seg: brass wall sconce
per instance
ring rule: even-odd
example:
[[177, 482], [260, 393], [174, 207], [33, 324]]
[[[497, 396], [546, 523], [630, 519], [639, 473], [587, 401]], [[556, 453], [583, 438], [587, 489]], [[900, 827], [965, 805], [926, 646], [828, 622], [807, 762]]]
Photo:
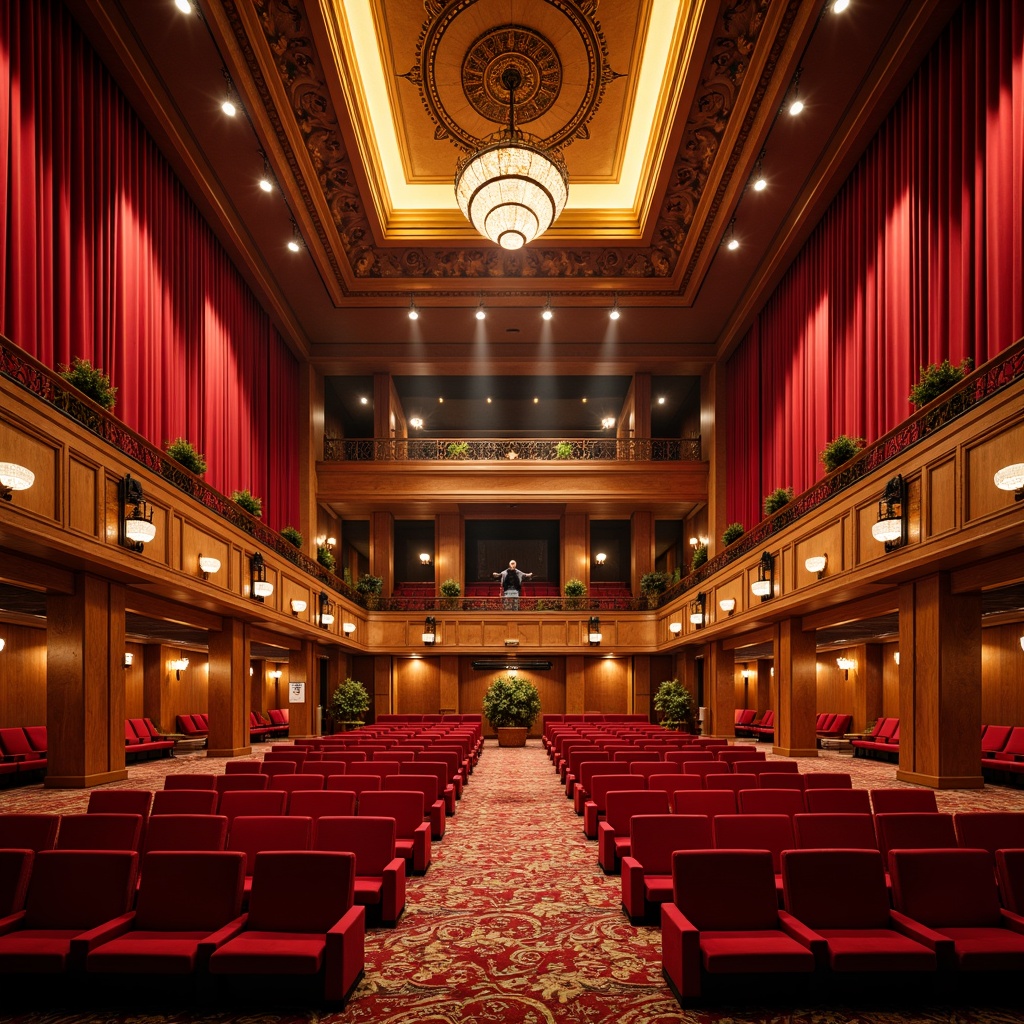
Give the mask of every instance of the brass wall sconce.
[[435, 617], [431, 616], [426, 616], [424, 622], [421, 639], [424, 645], [432, 646], [436, 640], [436, 626]]
[[326, 592], [321, 591], [318, 597], [318, 625], [323, 629], [328, 629], [334, 622], [334, 605], [330, 600]]
[[293, 616], [297, 617], [307, 609], [307, 601], [302, 599], [291, 599], [290, 606]]
[[250, 557], [250, 591], [253, 598], [262, 603], [268, 597], [272, 595], [274, 588], [273, 584], [266, 580], [266, 566], [262, 554], [257, 552]]
[[736, 600], [733, 598], [725, 598], [719, 600], [719, 606], [721, 610], [730, 616], [734, 613], [736, 605]]
[[750, 585], [752, 593], [763, 601], [770, 600], [774, 593], [774, 557], [766, 550], [761, 556], [758, 566], [758, 579]]
[[805, 568], [808, 572], [816, 574], [819, 580], [824, 577], [827, 564], [827, 555], [810, 556], [805, 559]]
[[907, 490], [903, 475], [897, 475], [887, 483], [878, 507], [878, 518], [871, 528], [872, 536], [877, 540], [884, 543], [885, 551], [889, 552], [906, 544], [907, 530]]
[[153, 540], [156, 534], [156, 529], [153, 523], [153, 510], [151, 505], [145, 501], [142, 487], [139, 481], [133, 479], [129, 473], [119, 482], [120, 520], [119, 541], [126, 548], [135, 552], [142, 552], [145, 544]]
[[189, 662], [189, 658], [180, 658], [171, 661], [169, 668], [175, 672], [176, 680], [180, 681], [182, 671], [188, 668]]
[[204, 580], [208, 580], [211, 574], [218, 573], [221, 567], [221, 563], [219, 559], [200, 554], [198, 557], [198, 562], [201, 573]]
[[856, 668], [856, 660], [843, 656], [841, 656], [836, 658], [837, 665], [844, 673], [844, 678], [848, 680], [849, 676], [849, 671]]
[[670, 633], [674, 636], [678, 636], [682, 632], [683, 626], [682, 622], [678, 621], [669, 622], [668, 628]]
[[347, 621], [342, 624], [343, 631], [346, 637], [350, 636], [354, 633], [356, 629], [356, 624], [353, 622], [349, 622]]

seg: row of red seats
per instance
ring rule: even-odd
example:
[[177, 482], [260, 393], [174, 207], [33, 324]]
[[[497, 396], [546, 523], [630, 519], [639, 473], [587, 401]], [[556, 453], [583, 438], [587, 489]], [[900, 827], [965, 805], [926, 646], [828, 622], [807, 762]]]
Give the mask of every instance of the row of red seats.
[[208, 713], [196, 713], [194, 714], [180, 714], [176, 716], [177, 731], [187, 737], [194, 738], [208, 735], [209, 731]]
[[1013, 783], [1016, 777], [1024, 773], [1024, 726], [1010, 726], [988, 725], [982, 727], [982, 774], [991, 781], [1005, 781]]
[[784, 909], [779, 909], [772, 856], [765, 850], [683, 850], [672, 854], [672, 902], [662, 905], [662, 959], [664, 974], [678, 999], [685, 1003], [719, 990], [735, 995], [735, 975], [769, 974], [792, 985], [815, 978], [829, 990], [843, 976], [895, 974], [903, 984], [918, 975], [930, 987], [950, 972], [1000, 972], [1012, 979], [1024, 966], [1024, 850], [1001, 851], [997, 858], [998, 884], [988, 851], [903, 849], [892, 852], [892, 909], [881, 854], [871, 850], [790, 850], [781, 855]]
[[21, 851], [24, 907], [0, 918], [0, 969], [9, 995], [20, 986], [26, 993], [38, 986], [40, 975], [121, 978], [138, 975], [208, 975], [215, 978], [237, 977], [247, 987], [258, 977], [260, 985], [293, 986], [296, 976], [315, 982], [325, 1002], [343, 1005], [364, 972], [365, 911], [355, 903], [356, 856], [348, 851], [261, 851], [255, 857], [247, 912], [241, 912], [247, 854], [228, 851], [149, 851], [138, 883], [139, 855], [133, 851], [54, 850], [41, 852]]
[[851, 743], [854, 749], [854, 756], [880, 756], [891, 761], [898, 760], [899, 752], [900, 723], [898, 717], [883, 717], [878, 719], [867, 737], [851, 739]]
[[0, 728], [0, 782], [7, 783], [18, 781], [37, 781], [47, 766], [47, 753], [48, 747], [46, 726]]
[[734, 732], [736, 736], [757, 738], [758, 740], [767, 741], [774, 738], [774, 727], [775, 713], [773, 709], [767, 709], [759, 719], [755, 713], [748, 721], [734, 724]]
[[134, 718], [125, 720], [125, 747], [126, 759], [137, 759], [141, 755], [159, 754], [161, 756], [171, 756], [174, 746], [174, 741], [163, 737], [148, 718]]

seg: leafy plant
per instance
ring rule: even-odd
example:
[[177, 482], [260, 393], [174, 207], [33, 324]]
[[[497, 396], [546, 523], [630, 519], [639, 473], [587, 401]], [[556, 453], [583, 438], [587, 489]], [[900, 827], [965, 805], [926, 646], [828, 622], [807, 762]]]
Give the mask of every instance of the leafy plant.
[[912, 388], [908, 399], [918, 408], [927, 404], [963, 379], [973, 367], [973, 360], [968, 356], [958, 365], [953, 365], [947, 358], [940, 363], [933, 363], [920, 368], [918, 381]]
[[818, 455], [827, 472], [831, 472], [854, 457], [864, 447], [864, 439], [859, 437], [852, 437], [845, 434], [841, 434], [827, 444], [824, 450]]
[[363, 573], [360, 577], [355, 586], [357, 592], [367, 595], [380, 595], [383, 587], [383, 578], [367, 573]]
[[701, 544], [694, 551], [691, 562], [691, 572], [695, 571], [707, 562], [708, 556], [708, 550], [707, 545]]
[[236, 490], [232, 492], [231, 500], [255, 517], [261, 517], [262, 513], [262, 499], [255, 496], [247, 489], [243, 490]]
[[118, 389], [111, 384], [110, 377], [101, 370], [92, 366], [89, 360], [75, 356], [70, 366], [59, 364], [59, 376], [107, 410], [112, 409], [116, 402], [116, 394]]
[[328, 545], [324, 544], [317, 547], [317, 561], [330, 572], [334, 572], [336, 567], [336, 559], [334, 553]]
[[447, 446], [446, 451], [448, 459], [466, 459], [469, 455], [469, 446], [468, 442], [462, 441], [450, 442]]
[[506, 675], [496, 677], [483, 698], [483, 714], [494, 729], [510, 727], [530, 728], [539, 716], [541, 709], [540, 695], [535, 685], [525, 678]]
[[201, 475], [207, 471], [207, 463], [203, 455], [186, 439], [181, 436], [172, 441], [166, 442], [165, 449], [167, 455], [197, 475]]
[[282, 536], [296, 547], [301, 548], [303, 541], [303, 536], [299, 530], [291, 526], [286, 526], [280, 531]]
[[561, 441], [556, 444], [554, 451], [556, 458], [561, 460], [570, 459], [573, 457], [573, 445], [569, 442], [565, 441]]
[[458, 598], [461, 594], [461, 586], [458, 580], [450, 577], [444, 580], [440, 585], [439, 590], [442, 596], [448, 598]]
[[724, 546], [728, 546], [740, 538], [745, 532], [744, 526], [738, 522], [734, 522], [727, 525], [722, 536], [722, 541]]
[[770, 515], [782, 508], [792, 500], [794, 496], [793, 488], [783, 488], [781, 487], [774, 490], [764, 498], [763, 507], [765, 515]]
[[656, 570], [642, 575], [640, 581], [641, 594], [654, 595], [662, 593], [668, 587], [671, 578], [665, 572]]
[[587, 588], [583, 581], [577, 578], [570, 578], [565, 582], [563, 590], [566, 598], [565, 607], [568, 609], [578, 609], [585, 606], [585, 600], [587, 593]]
[[662, 725], [667, 728], [692, 727], [693, 711], [693, 698], [689, 691], [676, 679], [661, 682], [653, 700], [654, 709], [661, 715]]
[[362, 725], [362, 717], [370, 707], [370, 696], [362, 683], [347, 677], [333, 692], [327, 707], [327, 716], [336, 723], [345, 722], [354, 722]]

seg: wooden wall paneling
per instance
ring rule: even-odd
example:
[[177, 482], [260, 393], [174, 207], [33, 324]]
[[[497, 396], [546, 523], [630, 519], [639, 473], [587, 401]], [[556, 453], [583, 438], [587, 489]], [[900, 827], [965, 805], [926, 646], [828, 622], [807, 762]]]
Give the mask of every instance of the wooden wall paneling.
[[852, 731], [865, 731], [870, 729], [879, 716], [883, 714], [883, 700], [886, 663], [891, 663], [892, 667], [896, 668], [895, 662], [892, 656], [894, 644], [868, 644], [863, 646], [863, 670], [859, 671], [856, 685], [853, 695], [853, 722]]
[[1020, 638], [1024, 633], [1024, 622], [989, 627], [982, 631], [982, 722], [986, 724], [1009, 725], [1024, 725], [1024, 651], [1021, 647]]
[[212, 535], [198, 524], [183, 516], [180, 520], [180, 540], [179, 567], [182, 572], [202, 580], [202, 573], [199, 567], [199, 555], [217, 558], [222, 563], [219, 572], [210, 574], [209, 578], [202, 581], [206, 586], [224, 589], [228, 588], [230, 576], [228, 569], [230, 546], [228, 542]]
[[134, 653], [133, 665], [129, 672], [141, 672], [143, 681], [143, 712], [162, 732], [178, 732], [176, 718], [178, 714], [191, 713], [193, 709], [178, 707], [174, 698], [178, 695], [172, 692], [173, 673], [168, 670], [166, 653], [169, 649], [157, 644], [129, 644], [128, 649]]
[[0, 621], [0, 637], [7, 641], [0, 655], [0, 723], [1, 728], [41, 725], [47, 722], [47, 633], [45, 628]]
[[[146, 685], [144, 655], [144, 645], [126, 642], [122, 656], [122, 666], [124, 659], [124, 653], [129, 652], [133, 655], [131, 666], [123, 666], [122, 675], [124, 680], [125, 700], [125, 718], [148, 716], [146, 696]], [[159, 720], [154, 718], [154, 725]]]
[[395, 712], [399, 714], [438, 714], [441, 706], [440, 671], [439, 657], [394, 658], [394, 676]]
[[819, 585], [817, 573], [809, 572], [804, 565], [808, 557], [826, 555], [828, 559], [822, 583], [822, 587], [828, 587], [824, 580], [831, 576], [840, 574], [845, 568], [845, 554], [844, 535], [846, 515], [840, 515], [835, 518], [820, 525], [814, 533], [799, 539], [795, 545], [795, 587], [800, 588]]
[[448, 578], [453, 578], [460, 582], [464, 594], [466, 581], [465, 577], [463, 535], [464, 526], [462, 518], [458, 513], [444, 513], [437, 516], [436, 534], [437, 538], [437, 554], [435, 559], [436, 573], [436, 580], [440, 582]]
[[459, 658], [454, 655], [442, 655], [439, 660], [439, 712], [444, 713], [461, 713], [459, 685]]
[[630, 712], [630, 663], [628, 659], [616, 658], [584, 658], [584, 701], [585, 713], [625, 714]]
[[377, 655], [372, 657], [372, 689], [376, 714], [384, 714], [397, 713], [395, 687], [393, 676], [393, 658], [387, 655]]
[[775, 645], [775, 686], [777, 698], [773, 752], [789, 757], [818, 757], [815, 729], [817, 689], [815, 632], [802, 630], [801, 619], [783, 619], [778, 626], [778, 638]]
[[757, 674], [756, 678], [755, 705], [758, 713], [756, 717], [760, 718], [767, 709], [777, 709], [777, 703], [775, 695], [774, 660], [760, 659], [756, 663]]
[[705, 646], [704, 662], [705, 682], [705, 698], [710, 722], [705, 719], [704, 730], [706, 734], [723, 737], [734, 736], [736, 699], [735, 678], [735, 657], [732, 650], [727, 650], [720, 641], [714, 641]]
[[[34, 427], [9, 417], [6, 413], [0, 414], [0, 449], [4, 461], [21, 465], [35, 474], [33, 486], [16, 494], [12, 501], [19, 510], [52, 526], [61, 521], [61, 469], [64, 452], [60, 444]], [[6, 395], [3, 404], [7, 409]]]
[[564, 514], [561, 524], [561, 562], [560, 571], [563, 593], [565, 582], [571, 578], [579, 578], [589, 588], [590, 580], [589, 524], [588, 516], [583, 513]]
[[995, 487], [993, 478], [996, 471], [1008, 465], [1021, 462], [1020, 454], [1024, 449], [1024, 414], [1019, 401], [1006, 409], [1006, 419], [981, 436], [965, 445], [965, 467], [964, 494], [965, 523], [970, 524], [1004, 511], [1015, 504], [1013, 494]]
[[[854, 713], [855, 698], [854, 694], [863, 686], [864, 670], [864, 646], [837, 649], [823, 652], [816, 659], [816, 687], [815, 714], [824, 713]], [[837, 661], [838, 657], [848, 657], [856, 663], [856, 667], [847, 673], [838, 667]]]
[[[585, 685], [584, 666], [585, 660], [582, 655], [569, 655], [564, 662], [564, 691], [562, 699], [562, 714], [583, 714], [585, 709]], [[553, 706], [549, 713], [560, 713]]]
[[[287, 666], [280, 666], [287, 671], [278, 683], [277, 706], [289, 710], [289, 735], [293, 738], [305, 738], [316, 735], [316, 711], [319, 701], [317, 644], [309, 640], [304, 640], [298, 651], [292, 651]], [[290, 686], [292, 682], [304, 684], [304, 702], [290, 702]]]
[[[249, 726], [250, 659], [249, 625], [237, 619], [225, 618], [222, 630], [209, 632], [209, 731], [207, 757], [232, 757], [250, 753]], [[191, 660], [187, 672], [192, 669]]]
[[[66, 522], [68, 530], [94, 539], [99, 539], [100, 530], [99, 499], [102, 483], [102, 466], [72, 454], [68, 460], [68, 477]], [[40, 480], [38, 477], [32, 491]]]
[[923, 503], [922, 520], [925, 538], [929, 540], [948, 534], [959, 528], [959, 513], [961, 506], [961, 498], [958, 485], [958, 468], [956, 458], [951, 454], [925, 467], [923, 476], [922, 499]]
[[[885, 656], [882, 660], [882, 701], [881, 708], [875, 715], [875, 720], [879, 717], [899, 717], [900, 711], [900, 666], [892, 655], [901, 649], [899, 642], [893, 644], [885, 645]], [[873, 720], [866, 717], [865, 722], [865, 728], [870, 729], [873, 725]]]
[[751, 677], [747, 674], [752, 672], [756, 679], [756, 667], [751, 667], [751, 663], [736, 663], [734, 672], [735, 706], [738, 710], [749, 707]]
[[661, 656], [656, 659], [646, 655], [636, 655], [632, 660], [632, 690], [630, 704], [633, 713], [649, 715], [652, 690], [656, 689], [657, 683], [652, 683], [652, 675], [659, 663], [663, 665], [669, 662], [668, 658]]
[[653, 513], [647, 512], [634, 512], [631, 517], [631, 538], [632, 560], [630, 585], [634, 593], [639, 593], [639, 581], [644, 574], [654, 570], [655, 558], [655, 523]]

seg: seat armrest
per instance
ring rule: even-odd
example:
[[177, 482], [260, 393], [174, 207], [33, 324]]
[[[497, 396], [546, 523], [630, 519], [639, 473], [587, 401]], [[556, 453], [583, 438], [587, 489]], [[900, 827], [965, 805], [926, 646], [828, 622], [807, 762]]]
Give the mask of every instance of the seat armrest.
[[28, 758], [28, 754], [22, 753], [17, 754], [4, 754], [2, 758], [3, 762], [20, 762], [25, 760]]
[[663, 970], [668, 979], [674, 984], [681, 997], [690, 998], [700, 995], [700, 986], [701, 957], [699, 931], [682, 913], [674, 903], [662, 903], [661, 908], [662, 958]]
[[810, 951], [813, 955], [817, 966], [824, 968], [828, 963], [828, 944], [824, 938], [797, 918], [781, 909], [778, 913], [780, 930]]
[[404, 858], [396, 857], [387, 864], [382, 873], [381, 915], [383, 923], [391, 925], [396, 924], [404, 909], [406, 898], [406, 863]]
[[101, 924], [72, 938], [70, 942], [69, 952], [71, 961], [80, 964], [86, 955], [97, 947], [122, 935], [131, 930], [135, 915], [135, 911], [130, 911], [122, 915]]
[[234, 938], [244, 930], [248, 917], [247, 913], [239, 916], [216, 931], [210, 934], [197, 945], [197, 967], [205, 966], [213, 952], [228, 941]]
[[1001, 907], [1000, 913], [1006, 927], [1020, 934], [1024, 934], [1024, 917], [1007, 909]]
[[890, 910], [890, 921], [893, 929], [903, 935], [929, 948], [936, 954], [938, 971], [951, 970], [955, 968], [955, 945], [951, 939], [896, 910]]
[[325, 999], [330, 1002], [342, 1002], [363, 973], [365, 961], [365, 907], [353, 905], [326, 934], [325, 955]]
[[643, 868], [640, 862], [630, 855], [621, 859], [621, 895], [623, 907], [632, 924], [639, 924], [646, 915], [646, 906]]
[[7, 934], [19, 928], [26, 914], [25, 910], [22, 910], [2, 918], [0, 918], [0, 935]]

